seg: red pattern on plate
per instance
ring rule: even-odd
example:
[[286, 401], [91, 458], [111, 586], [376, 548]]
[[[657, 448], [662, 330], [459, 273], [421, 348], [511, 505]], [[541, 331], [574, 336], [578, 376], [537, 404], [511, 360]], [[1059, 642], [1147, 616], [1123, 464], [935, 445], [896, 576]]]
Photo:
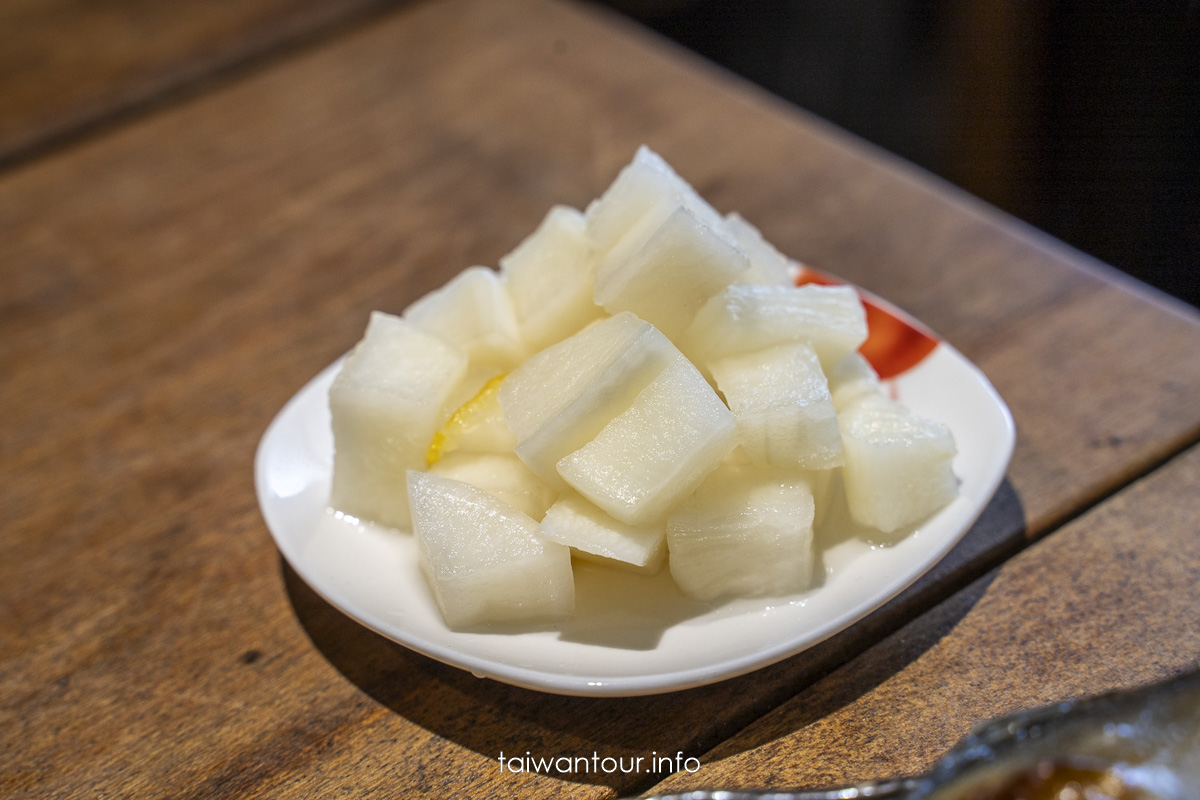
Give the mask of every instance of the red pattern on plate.
[[[893, 306], [861, 289], [857, 289], [865, 309], [868, 328], [868, 338], [858, 350], [884, 380], [901, 374], [917, 365], [936, 348], [940, 341], [937, 337], [906, 314]], [[795, 284], [841, 285], [845, 282], [803, 265]]]

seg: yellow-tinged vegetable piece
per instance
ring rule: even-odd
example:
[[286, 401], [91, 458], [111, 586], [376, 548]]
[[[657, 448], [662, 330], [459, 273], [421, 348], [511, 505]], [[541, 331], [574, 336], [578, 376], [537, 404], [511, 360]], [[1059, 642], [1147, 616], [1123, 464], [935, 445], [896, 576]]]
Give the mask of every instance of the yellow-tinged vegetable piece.
[[426, 467], [432, 467], [446, 454], [460, 449], [470, 452], [511, 452], [517, 440], [504, 423], [504, 415], [497, 398], [500, 385], [506, 374], [501, 374], [489, 379], [474, 396], [456, 410], [442, 427], [434, 435], [425, 455]]

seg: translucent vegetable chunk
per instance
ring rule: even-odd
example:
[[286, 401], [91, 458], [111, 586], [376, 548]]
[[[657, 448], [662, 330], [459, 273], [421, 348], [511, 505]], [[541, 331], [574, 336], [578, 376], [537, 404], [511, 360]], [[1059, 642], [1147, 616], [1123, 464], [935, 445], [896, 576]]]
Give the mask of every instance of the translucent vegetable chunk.
[[466, 371], [467, 358], [459, 349], [395, 316], [374, 311], [365, 334], [343, 366], [331, 387], [329, 396], [334, 442], [334, 456], [331, 505], [343, 512], [389, 526], [407, 529], [409, 522], [405, 477], [406, 470], [424, 466], [427, 446], [442, 417], [446, 399]]
[[760, 231], [737, 213], [733, 212], [725, 216], [725, 229], [731, 236], [737, 245], [746, 255], [749, 262], [749, 268], [734, 280], [738, 283], [769, 285], [792, 285], [791, 269], [796, 263], [783, 255], [771, 244], [765, 240]]
[[848, 406], [851, 402], [864, 395], [878, 392], [880, 385], [879, 376], [869, 362], [858, 351], [847, 355], [838, 361], [829, 375], [829, 389], [836, 409], [841, 410]]
[[574, 606], [574, 582], [568, 547], [541, 539], [538, 523], [482, 490], [451, 478], [410, 470], [407, 479], [414, 529], [420, 548], [421, 567], [433, 589], [436, 601], [448, 626], [457, 629], [474, 628], [490, 623], [522, 623], [562, 619], [571, 613]]
[[808, 285], [799, 287], [733, 284], [707, 302], [697, 314], [688, 331], [680, 341], [680, 349], [699, 365], [727, 356], [761, 349], [786, 342], [807, 342], [817, 354], [824, 369], [829, 370], [844, 356], [856, 350], [867, 339], [866, 313], [856, 292], [852, 287]]
[[558, 461], [558, 472], [571, 487], [612, 516], [629, 525], [649, 525], [660, 521], [677, 501], [695, 489], [737, 443], [735, 418], [701, 375], [686, 359], [679, 355], [636, 398], [630, 407], [607, 424], [590, 442]]
[[709, 368], [737, 420], [739, 441], [753, 463], [818, 470], [839, 466], [842, 462], [842, 445], [835, 410], [826, 380], [815, 352], [806, 343], [794, 342], [712, 361]]
[[414, 325], [455, 345], [468, 355], [472, 366], [486, 365], [501, 371], [514, 367], [528, 355], [528, 350], [521, 336], [510, 298], [497, 273], [485, 267], [476, 266], [466, 269], [444, 286], [424, 296], [406, 309], [403, 317]]
[[610, 255], [599, 267], [596, 278], [595, 301], [610, 312], [632, 311], [673, 339], [683, 333], [703, 304], [747, 269], [749, 264], [744, 254], [729, 240], [721, 229], [708, 226], [687, 209], [680, 206], [660, 224], [620, 256]]
[[542, 521], [542, 534], [544, 538], [570, 546], [583, 558], [647, 574], [658, 572], [666, 557], [665, 530], [662, 525], [642, 527], [628, 525], [619, 521], [576, 494], [569, 493], [559, 499], [550, 507]]
[[839, 423], [845, 450], [843, 470], [845, 493], [851, 515], [857, 522], [888, 532], [920, 522], [953, 500], [957, 493], [957, 481], [951, 468], [956, 449], [953, 437], [946, 425], [916, 416], [903, 406], [877, 393], [870, 393], [853, 400], [840, 414]]
[[808, 478], [801, 473], [769, 467], [724, 465], [709, 475], [699, 489], [667, 518], [667, 537], [670, 571], [681, 590], [698, 600], [790, 594], [811, 587], [813, 576], [813, 534], [814, 502]]
[[603, 310], [593, 302], [595, 250], [586, 234], [586, 220], [580, 212], [567, 206], [554, 206], [536, 230], [499, 262], [522, 336], [532, 351], [540, 350], [569, 336], [603, 315]]
[[[634, 233], [633, 241], [644, 237], [644, 232], [657, 228], [677, 208], [687, 208], [698, 220], [711, 227], [720, 227], [722, 217], [656, 153], [643, 145], [638, 150], [632, 162], [624, 168], [604, 193], [586, 209], [588, 235], [600, 257], [606, 256], [629, 234]], [[638, 236], [639, 228], [643, 234]]]
[[485, 491], [510, 506], [522, 512], [536, 521], [540, 521], [557, 497], [557, 493], [542, 482], [514, 455], [510, 453], [453, 453], [442, 459], [430, 469], [432, 473], [462, 481]]
[[648, 323], [627, 312], [599, 322], [530, 358], [503, 381], [497, 394], [508, 426], [519, 439], [514, 452], [540, 477], [553, 488], [566, 488], [555, 466], [560, 459], [591, 441], [608, 422], [629, 407], [639, 392], [652, 381], [679, 352], [664, 335]]

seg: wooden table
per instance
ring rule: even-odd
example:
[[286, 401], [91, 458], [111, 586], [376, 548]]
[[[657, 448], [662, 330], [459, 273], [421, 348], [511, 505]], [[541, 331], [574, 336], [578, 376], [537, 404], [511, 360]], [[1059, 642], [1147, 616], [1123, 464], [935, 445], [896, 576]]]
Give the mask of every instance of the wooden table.
[[[827, 785], [922, 771], [978, 720], [1021, 707], [1166, 678], [1200, 658], [1200, 317], [941, 182], [617, 19], [586, 6], [548, 0], [451, 0], [410, 4], [277, 0], [248, 4], [105, 4], [102, 13], [20, 3], [0, 13], [0, 30], [22, 68], [0, 73], [0, 510], [0, 794], [21, 797], [608, 797], [690, 787]], [[916, 314], [983, 368], [1014, 411], [1020, 441], [1006, 480], [978, 523], [943, 563], [884, 609], [812, 650], [742, 678], [641, 700], [554, 697], [494, 683], [419, 656], [358, 626], [320, 599], [282, 561], [257, 510], [250, 469], [256, 441], [286, 398], [357, 339], [370, 309], [397, 310], [470, 263], [495, 264], [555, 202], [583, 204], [601, 190], [642, 141], [660, 151], [720, 209], [739, 209], [786, 252], [863, 285]], [[700, 760], [697, 773], [515, 774], [499, 769], [500, 753], [628, 758], [668, 753]]]

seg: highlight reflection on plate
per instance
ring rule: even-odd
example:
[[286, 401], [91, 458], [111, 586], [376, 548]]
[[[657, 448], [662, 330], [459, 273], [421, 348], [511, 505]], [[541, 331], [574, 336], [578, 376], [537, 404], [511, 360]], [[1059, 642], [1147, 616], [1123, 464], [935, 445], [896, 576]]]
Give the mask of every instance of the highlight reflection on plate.
[[888, 389], [915, 412], [943, 422], [951, 428], [959, 450], [953, 468], [960, 481], [960, 497], [916, 529], [892, 543], [873, 543], [846, 521], [831, 520], [825, 529], [837, 533], [817, 536], [819, 580], [814, 588], [794, 595], [710, 604], [691, 601], [678, 592], [665, 568], [657, 577], [636, 576], [585, 563], [575, 563], [577, 611], [571, 620], [547, 628], [468, 633], [447, 630], [419, 570], [414, 537], [342, 516], [327, 509], [333, 448], [327, 397], [338, 363], [322, 371], [286, 404], [261, 439], [255, 465], [259, 503], [276, 545], [297, 573], [325, 599], [372, 630], [426, 655], [478, 675], [537, 690], [570, 695], [630, 696], [684, 689], [740, 675], [798, 653], [857, 621], [907, 587], [951, 549], [982, 511], [1003, 478], [1016, 439], [1009, 410], [981, 372], [948, 344], [940, 342], [916, 365], [886, 383]]

